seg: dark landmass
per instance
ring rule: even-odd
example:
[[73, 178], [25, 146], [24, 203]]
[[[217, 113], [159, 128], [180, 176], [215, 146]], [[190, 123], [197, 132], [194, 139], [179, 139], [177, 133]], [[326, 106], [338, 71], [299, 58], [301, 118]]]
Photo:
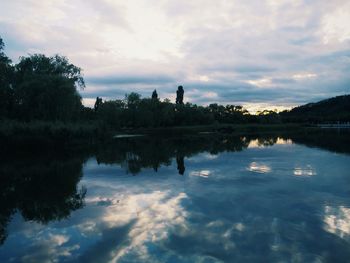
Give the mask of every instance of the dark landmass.
[[350, 122], [350, 95], [342, 95], [344, 96], [339, 96], [320, 101], [315, 103], [311, 103], [297, 107], [296, 107], [289, 111], [285, 111], [280, 113], [280, 115], [285, 122], [311, 122], [315, 123], [336, 122]]

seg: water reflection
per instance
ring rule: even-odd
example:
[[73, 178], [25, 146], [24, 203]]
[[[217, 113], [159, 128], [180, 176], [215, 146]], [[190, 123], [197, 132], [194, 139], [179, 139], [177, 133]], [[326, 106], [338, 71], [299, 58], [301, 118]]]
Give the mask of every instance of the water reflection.
[[302, 146], [295, 142], [332, 151], [350, 153], [349, 149], [339, 142], [346, 142], [349, 138], [340, 134], [333, 136], [334, 144], [324, 142], [329, 135], [318, 135], [319, 143], [309, 134], [270, 136], [210, 136], [171, 138], [124, 138], [85, 151], [67, 154], [67, 152], [17, 156], [4, 155], [0, 163], [1, 187], [0, 208], [1, 231], [0, 261], [31, 262], [63, 261], [86, 262], [258, 262], [263, 259], [269, 262], [293, 261], [298, 262], [346, 262], [350, 255], [350, 211], [348, 166], [349, 156]]
[[181, 175], [183, 175], [185, 171], [184, 158], [184, 156], [176, 156], [176, 158], [178, 173]]
[[249, 171], [259, 173], [267, 173], [271, 172], [271, 168], [267, 165], [254, 162], [253, 162], [249, 165], [248, 169]]
[[126, 138], [116, 140], [107, 145], [103, 145], [97, 149], [96, 158], [98, 163], [111, 164], [118, 164], [126, 170], [126, 172], [135, 175], [141, 172], [142, 168], [152, 168], [156, 173], [161, 166], [170, 166], [174, 157], [176, 159], [178, 174], [183, 175], [186, 169], [185, 164], [185, 158], [195, 155], [202, 152], [208, 152], [214, 155], [226, 151], [232, 152], [241, 151], [249, 146], [250, 138], [235, 136], [228, 136], [218, 135], [216, 136], [196, 136], [176, 138], [165, 138], [143, 137], [130, 139]]
[[297, 176], [313, 176], [317, 174], [315, 170], [311, 165], [307, 165], [307, 166], [303, 168], [304, 167], [295, 167], [294, 170], [294, 175]]
[[337, 207], [333, 207], [326, 205], [325, 208], [325, 214], [324, 218], [325, 228], [328, 232], [335, 234], [340, 237], [346, 239], [350, 241], [350, 208], [349, 208], [342, 206]]
[[8, 152], [6, 156], [1, 156], [0, 171], [0, 178], [1, 182], [0, 187], [0, 242], [3, 243], [6, 238], [6, 227], [15, 212], [19, 212], [25, 220], [35, 221], [40, 223], [45, 224], [52, 220], [60, 220], [69, 216], [71, 212], [82, 207], [86, 190], [83, 186], [78, 190], [77, 185], [82, 176], [82, 166], [83, 160], [79, 158], [61, 158], [64, 156], [56, 155], [52, 156], [45, 153], [38, 157], [38, 155], [34, 156], [26, 155], [24, 156], [14, 155]]

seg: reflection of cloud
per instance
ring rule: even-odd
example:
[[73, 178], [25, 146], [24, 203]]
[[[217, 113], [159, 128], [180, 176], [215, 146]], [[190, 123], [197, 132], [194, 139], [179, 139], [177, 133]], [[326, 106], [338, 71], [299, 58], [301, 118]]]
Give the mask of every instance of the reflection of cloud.
[[190, 176], [197, 176], [201, 177], [208, 178], [211, 173], [211, 171], [207, 170], [203, 170], [199, 171], [194, 171], [190, 173]]
[[181, 200], [187, 197], [183, 192], [173, 197], [169, 197], [167, 192], [156, 191], [152, 193], [132, 195], [128, 196], [119, 204], [109, 206], [101, 220], [108, 225], [108, 228], [113, 228], [125, 225], [131, 221], [136, 220], [135, 223], [128, 233], [128, 243], [116, 251], [111, 253], [114, 262], [127, 254], [136, 253], [136, 256], [144, 259], [148, 257], [148, 251], [147, 242], [154, 242], [166, 238], [169, 229], [177, 225], [181, 225], [185, 222], [186, 213], [180, 205]]
[[271, 172], [271, 168], [268, 166], [267, 165], [255, 162], [252, 162], [247, 169], [248, 170], [252, 172], [261, 173], [267, 173]]
[[206, 153], [208, 154], [204, 154], [204, 158], [205, 158], [209, 160], [213, 160], [218, 158], [218, 155], [216, 154]]
[[337, 207], [325, 206], [325, 217], [324, 215], [325, 230], [331, 233], [338, 235], [339, 237], [348, 239], [350, 236], [350, 208], [345, 208], [347, 207], [341, 206]]
[[313, 176], [317, 174], [314, 168], [309, 165], [305, 166], [307, 167], [295, 167], [294, 170], [294, 175], [297, 176]]
[[79, 249], [80, 247], [79, 245], [67, 246], [62, 246], [69, 241], [69, 237], [66, 235], [53, 234], [49, 234], [46, 236], [40, 236], [35, 240], [33, 242], [32, 246], [34, 253], [29, 254], [22, 257], [22, 262], [58, 262], [60, 257], [70, 257], [73, 251]]
[[[166, 193], [158, 191], [150, 194], [133, 195], [127, 203], [126, 210], [131, 210], [131, 217], [136, 216], [138, 219], [134, 226], [129, 233], [130, 243], [129, 245], [123, 248], [115, 255], [114, 260], [117, 260], [125, 254], [132, 250], [137, 252], [141, 258], [147, 257], [147, 242], [152, 242], [166, 238], [168, 229], [176, 225], [180, 225], [184, 223], [186, 215], [186, 212], [181, 208], [180, 203], [182, 199], [187, 197], [183, 192], [176, 196], [168, 199]], [[110, 210], [105, 220], [112, 224], [118, 224], [119, 219], [115, 220], [115, 214]]]
[[274, 144], [281, 145], [289, 145], [293, 144], [292, 140], [290, 139], [285, 139], [278, 137], [276, 143]]
[[236, 229], [236, 230], [241, 232], [244, 231], [245, 227], [243, 223], [237, 223], [235, 224], [234, 225], [234, 229]]
[[[264, 139], [259, 138], [261, 139], [250, 140], [249, 143], [248, 148], [259, 148], [274, 145], [290, 145], [293, 143], [291, 139], [286, 139], [278, 137], [277, 136], [277, 140], [273, 139], [274, 138]], [[245, 136], [243, 139], [246, 140]]]
[[254, 139], [256, 140], [251, 140], [249, 143], [248, 148], [257, 148], [261, 147], [261, 146], [258, 139]]

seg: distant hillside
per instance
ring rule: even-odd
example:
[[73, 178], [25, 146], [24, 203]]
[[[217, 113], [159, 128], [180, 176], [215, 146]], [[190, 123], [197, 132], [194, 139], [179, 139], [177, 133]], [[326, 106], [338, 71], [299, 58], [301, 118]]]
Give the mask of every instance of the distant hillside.
[[338, 122], [336, 121], [346, 122], [350, 121], [350, 95], [344, 95], [320, 101], [316, 103], [311, 103], [293, 108], [292, 110], [288, 111], [281, 112], [280, 114], [284, 121], [293, 122]]

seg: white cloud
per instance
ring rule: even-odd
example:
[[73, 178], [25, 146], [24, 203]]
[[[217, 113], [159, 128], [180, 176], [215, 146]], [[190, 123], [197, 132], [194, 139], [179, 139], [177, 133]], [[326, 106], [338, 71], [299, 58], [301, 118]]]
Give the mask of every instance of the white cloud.
[[245, 81], [248, 83], [255, 86], [259, 87], [263, 87], [270, 86], [271, 84], [271, 79], [267, 78], [264, 78], [256, 80], [251, 80]]
[[317, 74], [313, 73], [297, 73], [299, 74], [295, 74], [291, 77], [296, 80], [309, 79], [316, 78], [317, 76]]
[[322, 19], [322, 29], [321, 29], [323, 36], [323, 40], [324, 44], [330, 44], [334, 42], [342, 42], [350, 40], [350, 3], [347, 3], [337, 8], [335, 11], [326, 14]]

